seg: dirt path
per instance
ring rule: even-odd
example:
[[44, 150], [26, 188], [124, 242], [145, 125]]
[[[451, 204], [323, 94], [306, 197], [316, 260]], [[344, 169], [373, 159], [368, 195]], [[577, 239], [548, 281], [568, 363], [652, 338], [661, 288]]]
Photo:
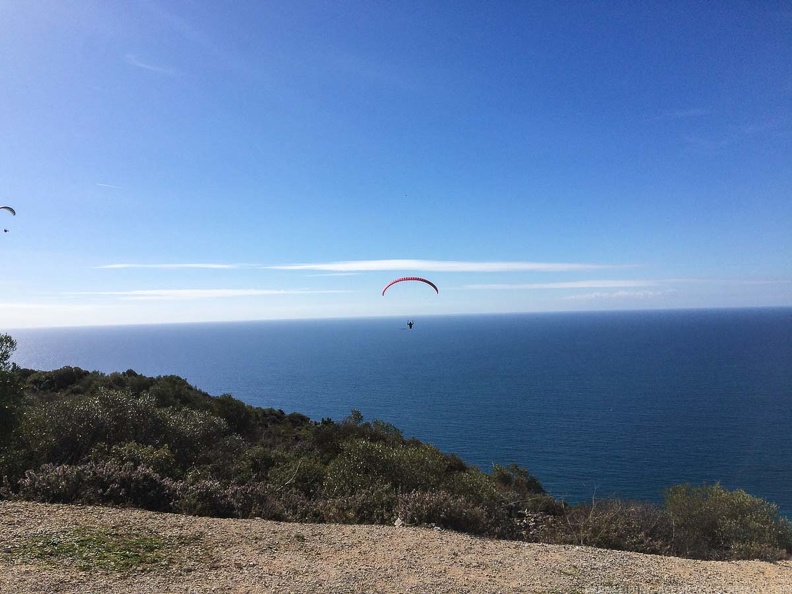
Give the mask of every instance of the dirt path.
[[201, 518], [124, 509], [0, 502], [0, 593], [203, 593], [207, 592], [380, 593], [542, 592], [619, 593], [792, 593], [792, 562], [706, 562], [580, 547], [533, 544], [481, 539], [446, 531], [408, 527], [289, 524], [265, 521]]

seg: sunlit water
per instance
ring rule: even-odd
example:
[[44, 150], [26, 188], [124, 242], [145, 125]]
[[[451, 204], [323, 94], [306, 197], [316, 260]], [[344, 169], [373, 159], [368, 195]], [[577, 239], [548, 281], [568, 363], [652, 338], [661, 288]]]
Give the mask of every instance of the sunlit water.
[[439, 317], [419, 318], [411, 331], [395, 319], [268, 322], [26, 330], [11, 332], [19, 345], [13, 361], [24, 367], [47, 370], [67, 365], [108, 372], [132, 369], [144, 375], [178, 375], [213, 395], [228, 393], [252, 405], [301, 412], [316, 420], [327, 417], [339, 420], [358, 408], [366, 419], [380, 419], [484, 469], [513, 462], [527, 467], [553, 495], [575, 502], [610, 495], [659, 501], [664, 487], [683, 482], [716, 482], [771, 500], [788, 516], [792, 511], [792, 309]]

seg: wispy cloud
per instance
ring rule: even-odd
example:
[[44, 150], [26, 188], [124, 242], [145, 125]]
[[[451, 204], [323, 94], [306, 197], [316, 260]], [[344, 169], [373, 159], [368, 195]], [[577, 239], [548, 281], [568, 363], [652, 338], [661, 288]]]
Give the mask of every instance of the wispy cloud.
[[179, 74], [176, 70], [147, 63], [141, 61], [133, 54], [128, 53], [124, 57], [125, 62], [133, 66], [164, 75], [173, 76]]
[[626, 267], [622, 265], [616, 265], [581, 263], [547, 262], [505, 262], [501, 261], [489, 262], [448, 261], [397, 259], [371, 260], [347, 261], [324, 263], [309, 263], [269, 266], [265, 268], [280, 270], [304, 270], [346, 272], [395, 271], [452, 272], [517, 272], [522, 271], [551, 272], [583, 271]]
[[[639, 280], [625, 279], [606, 279], [571, 281], [567, 281], [547, 283], [508, 283], [474, 284], [465, 285], [463, 289], [486, 290], [526, 290], [555, 289], [624, 289], [650, 287], [670, 287], [656, 291], [647, 291], [646, 294], [659, 295], [674, 291], [672, 285], [691, 285], [702, 284], [731, 286], [736, 285], [746, 286], [759, 285], [779, 285], [792, 284], [792, 280], [786, 279], [771, 279], [767, 280], [743, 279], [693, 278], [672, 278], [668, 279]], [[579, 295], [571, 298], [589, 298], [594, 294], [598, 297], [609, 296], [638, 296], [639, 292], [633, 294], [623, 291], [615, 293], [600, 293], [587, 295]]]
[[493, 284], [475, 284], [467, 285], [463, 288], [470, 289], [501, 290], [523, 290], [546, 289], [569, 289], [614, 288], [622, 288], [654, 286], [660, 283], [658, 281], [644, 280], [587, 280], [583, 281], [575, 281], [544, 283]]
[[636, 300], [647, 300], [664, 298], [677, 292], [672, 289], [653, 291], [649, 290], [643, 291], [629, 291], [597, 292], [567, 296], [563, 298], [567, 300], [578, 301], [616, 300], [624, 300], [629, 299]]
[[186, 300], [266, 296], [300, 294], [311, 294], [344, 293], [349, 292], [342, 290], [308, 290], [304, 289], [288, 290], [266, 289], [151, 289], [147, 290], [107, 291], [70, 293], [70, 295], [95, 296], [108, 296], [131, 300]]
[[792, 279], [745, 279], [723, 278], [673, 278], [662, 281], [669, 284], [673, 283], [688, 284], [710, 284], [733, 285], [763, 285], [792, 284]]
[[383, 271], [448, 272], [556, 272], [585, 271], [635, 267], [631, 265], [556, 262], [497, 261], [491, 262], [449, 261], [402, 259], [387, 259], [385, 260], [362, 260], [321, 263], [305, 263], [274, 265], [268, 265], [245, 263], [164, 263], [152, 264], [122, 263], [99, 265], [100, 269], [249, 269], [308, 271], [342, 274]]
[[119, 186], [110, 184], [100, 183], [97, 182], [96, 185], [102, 187], [114, 189], [123, 189]]

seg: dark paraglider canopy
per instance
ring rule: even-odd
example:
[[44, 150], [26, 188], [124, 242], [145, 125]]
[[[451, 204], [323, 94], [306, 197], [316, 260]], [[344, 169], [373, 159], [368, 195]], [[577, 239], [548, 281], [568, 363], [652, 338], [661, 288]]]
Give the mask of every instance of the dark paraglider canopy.
[[383, 297], [388, 288], [397, 283], [408, 281], [417, 281], [422, 282], [430, 286], [434, 289], [437, 294], [439, 294], [439, 291], [436, 285], [430, 281], [426, 279], [418, 277], [404, 277], [393, 280], [384, 287], [382, 291]]

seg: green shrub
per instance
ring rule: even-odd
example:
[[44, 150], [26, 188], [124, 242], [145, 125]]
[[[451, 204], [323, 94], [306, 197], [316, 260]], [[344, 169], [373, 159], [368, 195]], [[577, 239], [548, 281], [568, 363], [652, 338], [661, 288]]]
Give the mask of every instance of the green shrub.
[[471, 468], [463, 472], [453, 472], [443, 476], [439, 489], [457, 497], [463, 498], [482, 506], [490, 507], [503, 505], [505, 501], [495, 484], [487, 474], [474, 468]]
[[498, 488], [503, 491], [522, 499], [535, 494], [542, 494], [546, 492], [538, 479], [532, 475], [525, 469], [515, 464], [511, 464], [507, 466], [494, 465], [491, 476]]
[[208, 410], [210, 406], [210, 399], [209, 395], [191, 386], [185, 379], [174, 375], [157, 377], [152, 386], [148, 389], [148, 393], [155, 401], [158, 407], [186, 407], [197, 410]]
[[[16, 348], [16, 341], [7, 334], [0, 334], [0, 457], [2, 457], [2, 449], [16, 426], [20, 412], [20, 407], [23, 397], [18, 375], [13, 372], [14, 366], [9, 360]], [[6, 465], [0, 465], [0, 470]]]
[[328, 497], [350, 495], [382, 483], [390, 484], [398, 493], [419, 489], [423, 490], [437, 488], [443, 480], [448, 463], [447, 457], [434, 447], [427, 445], [397, 445], [381, 441], [374, 442], [362, 439], [354, 439], [344, 443], [341, 453], [328, 464], [324, 490]]
[[162, 427], [161, 439], [168, 444], [178, 464], [183, 467], [187, 467], [192, 464], [197, 456], [205, 452], [211, 452], [224, 437], [230, 433], [226, 422], [207, 411], [168, 407], [154, 410]]
[[569, 506], [562, 500], [556, 499], [550, 495], [546, 494], [538, 494], [529, 496], [521, 501], [522, 510], [525, 512], [546, 514], [552, 516], [562, 516], [566, 514]]
[[370, 422], [363, 422], [363, 414], [354, 408], [350, 415], [340, 423], [336, 423], [329, 419], [324, 419], [314, 427], [310, 438], [312, 447], [320, 453], [324, 462], [328, 462], [343, 451], [345, 444], [353, 440], [363, 440], [371, 442], [383, 442], [393, 445], [403, 445], [404, 441], [401, 431], [392, 424], [377, 420]]
[[19, 448], [30, 452], [39, 463], [80, 463], [97, 444], [112, 445], [132, 441], [146, 443], [151, 436], [159, 433], [156, 421], [156, 412], [145, 401], [133, 399], [123, 392], [102, 390], [96, 394], [67, 396], [41, 402], [27, 408], [18, 426]]
[[89, 455], [91, 460], [98, 463], [108, 460], [114, 461], [121, 465], [131, 465], [135, 468], [142, 466], [148, 467], [162, 477], [177, 478], [180, 473], [177, 467], [174, 457], [167, 444], [162, 447], [141, 444], [136, 442], [128, 442], [108, 447], [106, 443], [98, 444]]
[[335, 523], [354, 524], [392, 524], [396, 518], [397, 495], [389, 485], [383, 484], [377, 484], [353, 494], [329, 499], [317, 502], [317, 508], [321, 513], [323, 521]]
[[246, 447], [233, 461], [233, 465], [232, 470], [234, 478], [234, 482], [240, 484], [261, 482], [265, 481], [270, 470], [276, 464], [276, 457], [271, 449], [260, 445], [250, 447]]
[[310, 498], [320, 492], [325, 478], [325, 466], [309, 455], [298, 456], [280, 451], [273, 456], [276, 460], [268, 474], [267, 481], [279, 490], [286, 488], [298, 491]]
[[673, 550], [675, 554], [698, 559], [751, 559], [774, 560], [786, 557], [792, 550], [792, 527], [789, 521], [781, 517], [776, 505], [752, 496], [741, 490], [729, 491], [718, 484], [695, 487], [687, 484], [670, 487], [665, 493], [665, 507], [673, 524]]
[[66, 366], [59, 369], [50, 371], [37, 371], [27, 376], [26, 381], [26, 386], [36, 392], [59, 392], [76, 394], [85, 393], [85, 385], [83, 381], [91, 374], [87, 371], [77, 367]]
[[140, 375], [130, 368], [124, 372], [116, 372], [112, 373], [107, 376], [101, 376], [96, 378], [96, 382], [97, 387], [102, 386], [126, 391], [135, 396], [139, 397], [154, 386], [157, 380], [153, 378]]

